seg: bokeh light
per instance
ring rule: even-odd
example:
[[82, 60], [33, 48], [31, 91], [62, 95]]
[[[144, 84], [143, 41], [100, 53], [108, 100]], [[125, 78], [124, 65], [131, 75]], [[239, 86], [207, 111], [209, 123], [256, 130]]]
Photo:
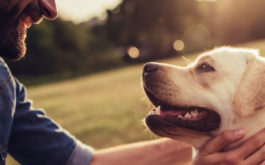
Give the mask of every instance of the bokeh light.
[[134, 46], [130, 46], [132, 47], [129, 47], [127, 52], [130, 57], [136, 59], [134, 58], [138, 58], [140, 54], [140, 52], [138, 48]]
[[185, 46], [183, 41], [181, 40], [176, 40], [173, 44], [174, 49], [177, 51], [182, 51], [183, 50]]

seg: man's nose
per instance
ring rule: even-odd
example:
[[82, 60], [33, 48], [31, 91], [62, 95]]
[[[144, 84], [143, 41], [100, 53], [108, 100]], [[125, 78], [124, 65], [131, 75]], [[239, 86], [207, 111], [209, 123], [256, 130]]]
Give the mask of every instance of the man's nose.
[[57, 10], [55, 0], [39, 0], [39, 2], [42, 8], [42, 12], [43, 16], [47, 18], [48, 19], [55, 19], [57, 16]]

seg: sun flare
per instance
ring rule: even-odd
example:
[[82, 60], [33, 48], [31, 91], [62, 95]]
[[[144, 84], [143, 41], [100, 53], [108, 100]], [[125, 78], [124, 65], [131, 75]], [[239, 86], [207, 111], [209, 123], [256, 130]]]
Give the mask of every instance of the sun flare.
[[96, 16], [99, 17], [104, 17], [104, 16], [106, 9], [111, 9], [117, 6], [121, 1], [122, 0], [102, 0], [98, 1], [92, 0], [74, 0], [76, 1], [70, 0], [58, 0], [57, 2], [57, 6], [59, 14], [59, 15], [65, 19], [70, 20], [76, 23], [91, 19], [91, 18]]

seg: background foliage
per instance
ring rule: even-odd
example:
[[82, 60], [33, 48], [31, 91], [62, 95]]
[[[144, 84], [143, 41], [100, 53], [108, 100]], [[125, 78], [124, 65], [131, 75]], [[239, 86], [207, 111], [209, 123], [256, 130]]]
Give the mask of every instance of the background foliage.
[[[18, 63], [10, 64], [13, 71], [18, 75], [40, 75], [73, 73], [71, 74], [99, 71], [116, 67], [123, 66], [129, 62], [138, 62], [167, 57], [214, 47], [219, 45], [232, 44], [253, 40], [260, 39], [265, 37], [265, 25], [264, 14], [265, 1], [261, 0], [250, 1], [248, 0], [222, 0], [210, 2], [208, 1], [184, 0], [123, 0], [121, 4], [112, 10], [108, 10], [106, 19], [102, 20], [98, 18], [94, 18], [86, 22], [77, 25], [60, 19], [52, 22], [46, 21], [30, 29], [27, 40], [28, 49], [26, 58]], [[126, 49], [131, 46], [136, 46], [140, 51], [140, 55], [136, 60], [129, 57]], [[179, 51], [174, 50], [173, 45], [175, 40], [180, 40], [184, 42], [185, 46], [183, 50]]]

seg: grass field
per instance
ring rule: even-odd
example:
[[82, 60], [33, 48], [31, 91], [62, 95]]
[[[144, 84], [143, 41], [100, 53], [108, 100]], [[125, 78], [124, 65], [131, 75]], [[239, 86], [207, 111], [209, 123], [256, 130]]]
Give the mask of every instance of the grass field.
[[[119, 69], [73, 79], [48, 84], [39, 86], [35, 86], [28, 88], [28, 98], [34, 100], [34, 107], [44, 108], [48, 115], [83, 142], [89, 144], [98, 149], [115, 145], [156, 138], [145, 129], [142, 120], [151, 108], [149, 102], [145, 96], [142, 89], [141, 84], [142, 65], [135, 65]], [[265, 54], [265, 41], [258, 41], [240, 45], [238, 46], [243, 46], [260, 49], [262, 54]], [[177, 57], [161, 61], [164, 62], [179, 65], [186, 65], [187, 61], [180, 57]], [[186, 55], [184, 56], [190, 60], [194, 60], [198, 53]], [[9, 159], [7, 165], [14, 165], [18, 164]]]

